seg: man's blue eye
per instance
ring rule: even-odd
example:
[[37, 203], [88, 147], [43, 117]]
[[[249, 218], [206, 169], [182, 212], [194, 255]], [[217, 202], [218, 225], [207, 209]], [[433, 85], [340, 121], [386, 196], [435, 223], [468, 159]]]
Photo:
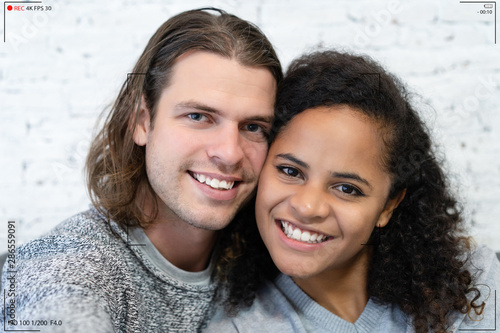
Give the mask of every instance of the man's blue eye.
[[188, 115], [189, 118], [193, 120], [198, 121], [202, 120], [204, 116], [202, 114], [198, 113], [192, 113]]
[[256, 132], [260, 130], [262, 128], [259, 125], [255, 124], [251, 124], [247, 125], [247, 127], [248, 131], [252, 132]]

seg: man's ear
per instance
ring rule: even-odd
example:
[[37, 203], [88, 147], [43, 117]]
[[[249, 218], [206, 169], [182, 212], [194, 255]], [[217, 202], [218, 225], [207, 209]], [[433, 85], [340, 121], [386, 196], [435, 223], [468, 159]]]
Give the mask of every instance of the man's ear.
[[147, 142], [148, 135], [150, 130], [150, 115], [149, 111], [146, 106], [144, 96], [141, 97], [141, 103], [139, 111], [137, 115], [137, 119], [134, 126], [135, 126], [133, 133], [133, 138], [135, 143], [140, 146], [145, 146]]
[[377, 223], [377, 227], [385, 227], [388, 223], [390, 219], [392, 216], [393, 212], [404, 198], [406, 194], [406, 188], [405, 188], [394, 198], [393, 199], [389, 199], [384, 209], [380, 215]]

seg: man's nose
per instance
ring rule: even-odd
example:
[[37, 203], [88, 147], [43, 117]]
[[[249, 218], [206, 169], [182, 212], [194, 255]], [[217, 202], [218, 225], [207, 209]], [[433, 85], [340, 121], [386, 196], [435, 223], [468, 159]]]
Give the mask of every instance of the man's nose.
[[212, 142], [208, 143], [207, 153], [210, 159], [214, 160], [215, 163], [230, 167], [236, 166], [240, 164], [243, 158], [244, 154], [242, 147], [243, 141], [238, 126], [234, 124], [227, 124], [219, 128], [214, 135]]

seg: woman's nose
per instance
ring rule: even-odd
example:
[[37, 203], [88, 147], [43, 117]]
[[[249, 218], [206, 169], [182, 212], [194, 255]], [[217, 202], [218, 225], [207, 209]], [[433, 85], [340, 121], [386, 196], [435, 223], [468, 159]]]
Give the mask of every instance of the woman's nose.
[[325, 197], [327, 195], [321, 187], [315, 186], [304, 185], [299, 188], [295, 194], [291, 197], [290, 202], [293, 211], [301, 221], [307, 222], [309, 220], [323, 219], [328, 216], [330, 209], [329, 205]]

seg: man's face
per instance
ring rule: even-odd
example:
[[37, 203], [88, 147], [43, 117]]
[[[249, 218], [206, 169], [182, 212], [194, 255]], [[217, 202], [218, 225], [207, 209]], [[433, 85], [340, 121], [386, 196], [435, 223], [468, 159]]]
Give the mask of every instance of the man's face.
[[272, 118], [276, 87], [276, 82], [270, 71], [264, 68], [242, 66], [237, 61], [207, 52], [197, 51], [181, 55], [173, 66], [169, 84], [163, 91], [158, 103], [154, 123], [151, 123], [148, 110], [142, 109], [134, 135], [135, 144], [146, 146], [146, 168], [149, 181], [158, 199], [160, 220], [179, 220], [201, 229], [216, 230], [224, 228], [233, 218], [238, 210], [253, 193], [267, 153], [267, 136]]

